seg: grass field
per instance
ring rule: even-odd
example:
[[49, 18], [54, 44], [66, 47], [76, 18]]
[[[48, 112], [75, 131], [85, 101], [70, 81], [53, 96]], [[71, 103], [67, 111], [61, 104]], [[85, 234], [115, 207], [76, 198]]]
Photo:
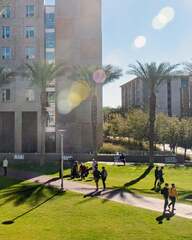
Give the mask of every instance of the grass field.
[[[92, 198], [88, 198], [84, 199], [81, 195], [69, 192], [62, 194], [57, 194], [56, 190], [29, 183], [13, 185], [14, 182], [1, 177], [1, 182], [4, 182], [4, 186], [1, 185], [0, 196], [0, 204], [1, 208], [0, 221], [0, 240], [14, 240], [18, 239], [33, 240], [38, 240], [42, 239], [51, 240], [126, 240], [168, 240], [172, 239], [183, 240], [191, 240], [192, 232], [192, 221], [174, 217], [169, 221], [165, 220], [161, 226], [156, 220], [159, 214], [157, 213], [121, 204], [109, 202], [103, 203], [102, 199]], [[12, 219], [12, 224], [2, 224], [2, 222], [9, 223]]]
[[[143, 179], [137, 183], [128, 187], [124, 187], [125, 184], [135, 179], [141, 175], [146, 169], [148, 165], [133, 165], [123, 166], [105, 165], [107, 169], [108, 173], [107, 186], [111, 188], [123, 188], [128, 191], [131, 192], [142, 194], [159, 198], [161, 198], [161, 195], [151, 190], [153, 186], [154, 182], [154, 169]], [[179, 201], [187, 203], [192, 204], [192, 183], [191, 185], [192, 177], [192, 167], [185, 167], [165, 166], [164, 173], [165, 181], [169, 183], [169, 184], [174, 183], [176, 184], [179, 195]], [[54, 176], [58, 175], [57, 171], [56, 171], [59, 167], [55, 165], [48, 165], [41, 167], [33, 165], [29, 165], [23, 164], [25, 165], [17, 166], [18, 169], [21, 169], [33, 171], [37, 171], [41, 174], [48, 174]], [[89, 178], [82, 182], [93, 184], [91, 173]], [[65, 176], [66, 175], [70, 174], [70, 169], [64, 171]], [[104, 165], [100, 164], [99, 167], [100, 168]], [[91, 166], [89, 163], [87, 166]]]

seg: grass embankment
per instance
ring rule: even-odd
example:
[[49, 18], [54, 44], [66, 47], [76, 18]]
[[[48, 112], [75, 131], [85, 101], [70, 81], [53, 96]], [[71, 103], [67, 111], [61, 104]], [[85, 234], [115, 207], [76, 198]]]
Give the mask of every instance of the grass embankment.
[[[162, 240], [168, 240], [172, 239], [183, 240], [191, 240], [192, 232], [192, 221], [181, 218], [174, 217], [169, 221], [165, 221], [163, 225], [159, 226], [155, 218], [159, 216], [158, 213], [121, 204], [109, 202], [104, 202], [100, 199], [95, 198], [83, 199], [82, 195], [69, 192], [59, 195], [55, 195], [55, 190], [43, 188], [39, 185], [29, 184], [22, 185], [20, 184], [11, 186], [8, 180], [6, 188], [6, 179], [1, 179], [4, 183], [5, 188], [0, 190], [0, 202], [1, 208], [0, 225], [0, 240], [7, 240], [25, 239], [30, 240], [40, 240], [44, 239], [49, 240], [96, 240], [100, 239], [109, 240]], [[15, 218], [14, 223], [9, 225], [1, 224], [3, 222]], [[8, 200], [6, 201], [5, 193], [11, 193], [7, 194]], [[26, 191], [22, 191], [24, 185]], [[19, 194], [15, 193], [17, 188]], [[40, 205], [43, 201], [45, 203]]]

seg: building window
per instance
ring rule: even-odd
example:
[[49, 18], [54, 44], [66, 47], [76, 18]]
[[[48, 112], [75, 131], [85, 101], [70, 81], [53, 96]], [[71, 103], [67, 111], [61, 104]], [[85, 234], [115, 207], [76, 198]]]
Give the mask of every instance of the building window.
[[25, 38], [34, 38], [35, 34], [35, 32], [34, 27], [28, 26], [26, 27], [25, 28]]
[[46, 48], [55, 48], [55, 32], [47, 32], [45, 36], [46, 40], [45, 38], [46, 44]]
[[31, 102], [33, 102], [35, 99], [35, 94], [33, 89], [27, 89], [26, 92], [26, 101]]
[[46, 52], [46, 61], [49, 63], [54, 63], [55, 59], [55, 53], [53, 52]]
[[11, 99], [11, 94], [10, 89], [2, 89], [2, 102], [9, 102]]
[[47, 119], [47, 127], [54, 127], [55, 125], [55, 113], [53, 112], [48, 112]]
[[55, 27], [55, 13], [46, 13], [45, 16], [45, 28], [50, 29], [56, 28]]
[[26, 8], [26, 17], [33, 17], [35, 12], [35, 10], [34, 5], [27, 5]]
[[49, 103], [55, 103], [55, 92], [47, 92], [48, 102]]
[[11, 59], [12, 57], [12, 51], [10, 47], [2, 47], [2, 59]]
[[10, 6], [6, 6], [4, 7], [3, 8], [2, 13], [2, 17], [5, 18], [10, 18], [11, 16], [11, 7]]
[[26, 59], [34, 59], [35, 57], [35, 48], [31, 47], [27, 47], [26, 49], [25, 47], [25, 55]]
[[3, 26], [2, 29], [2, 38], [4, 39], [6, 39], [10, 38], [11, 33], [10, 28], [9, 26]]

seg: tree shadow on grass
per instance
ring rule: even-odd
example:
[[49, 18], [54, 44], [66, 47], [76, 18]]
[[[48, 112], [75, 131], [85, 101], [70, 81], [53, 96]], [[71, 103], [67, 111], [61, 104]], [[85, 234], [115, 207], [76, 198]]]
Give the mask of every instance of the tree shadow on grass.
[[[12, 201], [15, 206], [18, 206], [25, 203], [25, 204], [29, 204], [31, 207], [29, 210], [21, 214], [10, 220], [3, 221], [2, 224], [9, 225], [7, 224], [12, 224], [18, 219], [22, 217], [40, 207], [46, 203], [51, 200], [56, 196], [62, 194], [66, 193], [65, 192], [61, 192], [57, 189], [51, 186], [47, 186], [40, 184], [31, 184], [27, 183], [25, 184], [21, 184], [12, 188], [8, 189], [2, 193], [0, 195], [0, 200], [3, 199], [5, 200], [0, 204], [0, 206], [2, 206]], [[45, 183], [49, 183], [49, 181]]]
[[16, 206], [26, 203], [32, 206], [36, 205], [37, 204], [48, 196], [55, 194], [55, 193], [59, 191], [55, 188], [51, 186], [45, 186], [44, 184], [30, 183], [21, 183], [23, 184], [16, 185], [12, 187], [2, 191], [0, 194], [0, 202], [1, 200], [0, 206], [2, 206], [10, 202], [14, 202], [12, 203]]
[[149, 174], [153, 168], [154, 166], [153, 165], [149, 165], [145, 171], [138, 177], [137, 178], [132, 180], [127, 183], [124, 184], [124, 187], [129, 187], [139, 182], [149, 175]]

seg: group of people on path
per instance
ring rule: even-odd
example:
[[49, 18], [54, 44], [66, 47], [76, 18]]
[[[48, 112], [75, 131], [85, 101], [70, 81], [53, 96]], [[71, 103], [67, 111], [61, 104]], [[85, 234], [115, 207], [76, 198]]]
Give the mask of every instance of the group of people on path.
[[77, 178], [81, 178], [81, 180], [85, 179], [89, 174], [90, 168], [89, 168], [85, 165], [82, 163], [81, 162], [79, 166], [78, 161], [74, 161], [74, 162], [71, 169], [71, 179]]
[[98, 166], [98, 164], [96, 160], [94, 159], [93, 158], [92, 166], [93, 176], [96, 186], [96, 191], [98, 191], [99, 187], [99, 182], [100, 178], [101, 178], [103, 186], [103, 190], [106, 190], [106, 180], [108, 175], [107, 171], [105, 167], [104, 168], [103, 166], [101, 171], [99, 171]]
[[158, 192], [161, 190], [161, 187], [164, 182], [164, 168], [163, 166], [159, 168], [158, 165], [155, 170], [155, 179], [154, 186], [152, 190], [154, 190]]
[[101, 178], [103, 186], [103, 190], [107, 189], [106, 188], [106, 183], [107, 175], [108, 175], [107, 171], [105, 167], [102, 167], [101, 172], [98, 168], [98, 163], [94, 158], [92, 161], [92, 165], [89, 169], [85, 164], [81, 163], [79, 165], [78, 161], [74, 161], [74, 162], [71, 169], [71, 179], [80, 178], [83, 180], [89, 175], [90, 171], [92, 171], [94, 182], [95, 180], [96, 187], [96, 191], [98, 191], [99, 187], [99, 181]]
[[167, 210], [173, 214], [174, 214], [176, 200], [177, 200], [178, 195], [175, 184], [173, 183], [172, 183], [170, 188], [168, 183], [165, 183], [165, 185], [162, 189], [161, 187], [164, 182], [164, 168], [163, 166], [159, 168], [158, 165], [155, 170], [155, 179], [154, 186], [153, 191], [154, 189], [157, 193], [158, 192], [160, 191], [164, 198], [164, 211], [163, 211], [165, 214]]
[[175, 204], [178, 197], [178, 195], [175, 184], [171, 184], [171, 186], [170, 188], [168, 183], [165, 183], [165, 185], [163, 189], [161, 191], [162, 196], [163, 194], [164, 200], [164, 213], [166, 213], [166, 211], [171, 211], [172, 214], [174, 214], [174, 210], [176, 210], [175, 208]]

